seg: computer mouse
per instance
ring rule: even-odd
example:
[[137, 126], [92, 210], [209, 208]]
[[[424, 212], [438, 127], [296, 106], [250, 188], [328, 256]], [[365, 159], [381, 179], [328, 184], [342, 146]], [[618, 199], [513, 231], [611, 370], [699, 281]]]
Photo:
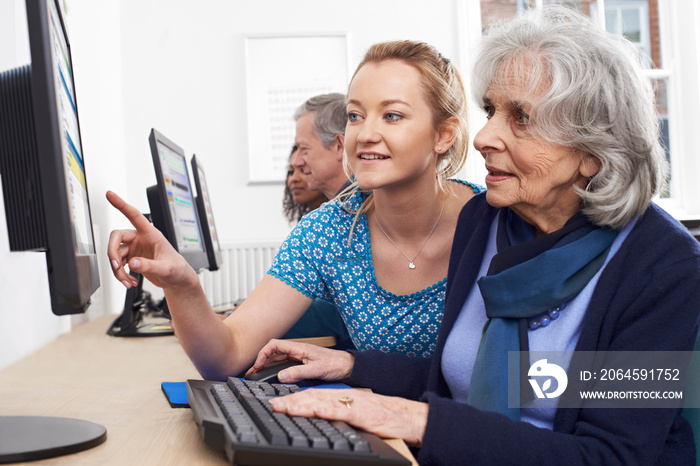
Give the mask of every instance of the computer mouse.
[[277, 377], [278, 372], [287, 368], [304, 364], [300, 361], [289, 360], [271, 364], [263, 368], [245, 375], [245, 379], [261, 382], [268, 382]]

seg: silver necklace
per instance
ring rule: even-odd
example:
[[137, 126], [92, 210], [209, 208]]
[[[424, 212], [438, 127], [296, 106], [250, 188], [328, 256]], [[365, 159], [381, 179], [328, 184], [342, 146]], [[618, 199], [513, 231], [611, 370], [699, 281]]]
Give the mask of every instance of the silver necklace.
[[421, 251], [432, 235], [438, 224], [441, 218], [442, 214], [444, 210], [445, 200], [446, 195], [443, 199], [441, 210], [439, 215], [431, 231], [425, 240], [412, 259], [407, 256], [396, 244], [391, 238], [384, 230], [379, 222], [378, 217], [375, 209], [375, 222], [382, 232], [393, 245], [409, 262], [408, 269], [415, 269], [416, 267], [414, 263], [415, 260]]

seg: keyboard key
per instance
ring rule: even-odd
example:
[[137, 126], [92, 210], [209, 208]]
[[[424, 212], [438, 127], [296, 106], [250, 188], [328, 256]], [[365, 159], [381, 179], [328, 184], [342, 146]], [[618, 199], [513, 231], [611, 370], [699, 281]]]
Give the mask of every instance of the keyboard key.
[[310, 438], [311, 447], [315, 449], [329, 449], [330, 447], [329, 443], [326, 437], [319, 435]]
[[349, 451], [351, 450], [349, 442], [344, 438], [341, 438], [343, 437], [331, 440], [332, 444], [332, 449], [337, 450]]
[[258, 440], [257, 435], [253, 432], [244, 432], [239, 435], [239, 441], [243, 442], [244, 443], [252, 443], [256, 444], [259, 443]]

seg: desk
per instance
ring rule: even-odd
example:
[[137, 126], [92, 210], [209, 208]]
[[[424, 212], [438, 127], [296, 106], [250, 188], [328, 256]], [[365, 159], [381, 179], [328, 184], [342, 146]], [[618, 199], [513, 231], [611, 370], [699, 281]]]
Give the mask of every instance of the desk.
[[[107, 441], [93, 449], [71, 455], [27, 463], [27, 465], [52, 465], [59, 464], [82, 465], [136, 464], [145, 465], [187, 465], [191, 464], [228, 465], [222, 452], [211, 449], [201, 440], [189, 409], [171, 409], [159, 387], [162, 381], [183, 381], [189, 378], [201, 378], [174, 336], [156, 337], [109, 337], [105, 332], [116, 316], [105, 316], [81, 325], [34, 353], [0, 372], [0, 415], [42, 415], [79, 418], [103, 425], [107, 430]], [[410, 453], [402, 441], [388, 440], [392, 446], [411, 459]]]

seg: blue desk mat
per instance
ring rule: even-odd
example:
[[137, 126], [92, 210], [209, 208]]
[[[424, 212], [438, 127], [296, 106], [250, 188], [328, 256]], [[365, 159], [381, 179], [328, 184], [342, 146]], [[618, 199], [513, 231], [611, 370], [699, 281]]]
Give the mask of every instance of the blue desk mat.
[[[188, 408], [187, 389], [186, 382], [161, 382], [161, 388], [165, 395], [167, 400], [172, 408]], [[311, 388], [330, 389], [344, 389], [353, 388], [343, 383], [319, 383], [316, 381], [313, 383], [300, 383], [299, 386], [303, 389]]]
[[162, 382], [161, 387], [169, 403], [172, 408], [189, 408], [187, 396], [187, 388], [185, 382]]

